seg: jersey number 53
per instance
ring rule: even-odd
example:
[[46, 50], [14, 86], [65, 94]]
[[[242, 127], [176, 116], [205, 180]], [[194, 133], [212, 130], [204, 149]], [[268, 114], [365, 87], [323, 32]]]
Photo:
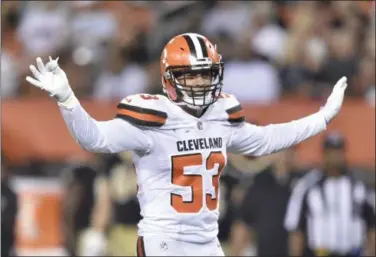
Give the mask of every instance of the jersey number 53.
[[[209, 210], [213, 210], [217, 209], [218, 205], [219, 181], [220, 175], [225, 165], [225, 157], [222, 152], [218, 151], [219, 152], [211, 152], [207, 158], [205, 164], [203, 161], [203, 157], [201, 153], [185, 155], [180, 155], [172, 156], [172, 184], [185, 187], [191, 187], [192, 196], [191, 197], [191, 201], [184, 201], [182, 196], [171, 192], [171, 206], [179, 213], [197, 213], [200, 211], [204, 204], [203, 198], [205, 193], [206, 205]], [[204, 192], [203, 183], [203, 176], [198, 174], [184, 174], [184, 169], [194, 166], [201, 166], [205, 165], [205, 169], [208, 173], [214, 169], [216, 163], [218, 166], [218, 171], [216, 175], [212, 175], [212, 182], [215, 192], [215, 198], [210, 194]]]

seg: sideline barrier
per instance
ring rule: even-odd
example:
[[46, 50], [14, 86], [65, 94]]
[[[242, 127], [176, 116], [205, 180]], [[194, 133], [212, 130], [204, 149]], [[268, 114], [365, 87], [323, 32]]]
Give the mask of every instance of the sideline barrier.
[[[31, 160], [54, 161], [62, 161], [75, 158], [80, 159], [90, 159], [93, 155], [81, 149], [74, 141], [65, 125], [54, 100], [42, 98], [34, 99], [6, 100], [2, 102], [2, 151], [9, 158], [10, 164], [22, 164]], [[328, 130], [339, 130], [344, 133], [348, 141], [348, 156], [350, 164], [374, 167], [375, 163], [375, 109], [367, 105], [362, 101], [347, 99], [340, 113], [329, 126]], [[255, 120], [262, 125], [285, 122], [302, 117], [315, 112], [321, 106], [316, 102], [303, 101], [294, 99], [287, 99], [278, 103], [265, 106], [243, 106], [248, 120]], [[117, 102], [99, 102], [87, 100], [80, 100], [84, 107], [93, 117], [99, 120], [107, 120], [115, 116]], [[302, 163], [319, 163], [321, 158], [320, 144], [323, 133], [300, 144], [298, 149]]]

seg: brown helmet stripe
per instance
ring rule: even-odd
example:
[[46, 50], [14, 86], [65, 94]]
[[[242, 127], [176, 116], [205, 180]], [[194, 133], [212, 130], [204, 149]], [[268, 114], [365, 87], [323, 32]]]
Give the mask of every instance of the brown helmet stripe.
[[203, 56], [203, 58], [207, 58], [208, 56], [208, 52], [203, 38], [199, 37], [197, 37], [202, 50]]
[[197, 54], [193, 41], [189, 35], [185, 35], [183, 36], [187, 43], [189, 47], [190, 53], [193, 57], [197, 58]]

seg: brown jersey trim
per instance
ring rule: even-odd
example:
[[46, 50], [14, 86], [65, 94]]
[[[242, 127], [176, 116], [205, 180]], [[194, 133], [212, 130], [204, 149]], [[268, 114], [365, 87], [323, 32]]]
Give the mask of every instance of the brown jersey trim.
[[157, 111], [152, 109], [143, 108], [120, 103], [118, 106], [118, 111], [116, 116], [117, 118], [121, 118], [129, 122], [137, 125], [146, 126], [151, 126], [156, 127], [164, 125], [167, 119], [167, 113], [161, 111]]
[[229, 116], [228, 121], [232, 123], [243, 122], [245, 120], [245, 116], [244, 111], [241, 105], [240, 104], [238, 105], [233, 107], [227, 110], [226, 111], [228, 115]]

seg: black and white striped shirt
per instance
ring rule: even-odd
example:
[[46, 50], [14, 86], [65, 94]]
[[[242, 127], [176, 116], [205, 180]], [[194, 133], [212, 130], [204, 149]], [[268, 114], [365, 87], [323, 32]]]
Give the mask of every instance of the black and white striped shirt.
[[375, 226], [375, 211], [371, 202], [372, 198], [364, 183], [354, 178], [348, 173], [338, 177], [326, 177], [323, 172], [317, 170], [313, 170], [300, 179], [294, 188], [288, 204], [285, 220], [285, 228], [289, 231], [300, 230], [305, 233], [306, 243], [306, 248], [313, 250], [325, 250], [332, 253], [347, 254], [357, 249], [362, 249], [367, 229]]

